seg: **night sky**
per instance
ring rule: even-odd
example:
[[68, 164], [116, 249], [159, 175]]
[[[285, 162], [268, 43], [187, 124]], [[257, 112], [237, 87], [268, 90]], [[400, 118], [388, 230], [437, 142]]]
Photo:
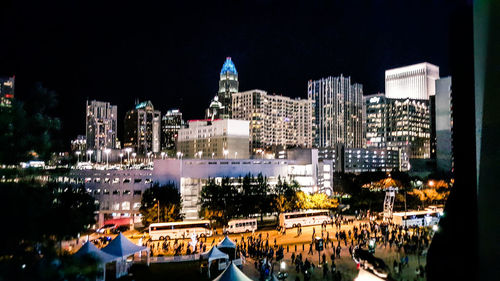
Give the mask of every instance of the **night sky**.
[[82, 1], [78, 4], [67, 1], [13, 1], [0, 8], [0, 76], [16, 75], [16, 94], [19, 99], [39, 80], [44, 86], [57, 92], [60, 103], [57, 114], [63, 121], [63, 135], [69, 146], [69, 140], [85, 132], [85, 99], [97, 99], [118, 105], [119, 138], [123, 136], [122, 125], [125, 112], [133, 107], [135, 98], [151, 100], [156, 108], [165, 113], [168, 108], [180, 107], [186, 119], [202, 118], [206, 108], [218, 89], [219, 72], [226, 57], [231, 56], [239, 73], [240, 90], [260, 89], [292, 97], [307, 97], [307, 81], [341, 73], [364, 86], [365, 95], [384, 91], [384, 73], [386, 69], [425, 61], [438, 65], [441, 77], [449, 75], [449, 28], [451, 1], [363, 1], [363, 5], [357, 1], [305, 1], [300, 3], [269, 1], [205, 1], [201, 3], [182, 1], [160, 5], [152, 5], [139, 1], [127, 4], [122, 1]]

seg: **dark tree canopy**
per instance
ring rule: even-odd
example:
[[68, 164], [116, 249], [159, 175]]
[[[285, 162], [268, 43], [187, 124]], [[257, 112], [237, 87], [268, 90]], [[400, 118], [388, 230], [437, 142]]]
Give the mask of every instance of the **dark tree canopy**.
[[165, 222], [178, 221], [183, 219], [181, 212], [182, 199], [178, 189], [172, 182], [165, 185], [160, 185], [159, 183], [155, 183], [144, 192], [141, 201], [140, 211], [142, 215], [142, 221], [144, 226], [146, 227], [155, 222]]

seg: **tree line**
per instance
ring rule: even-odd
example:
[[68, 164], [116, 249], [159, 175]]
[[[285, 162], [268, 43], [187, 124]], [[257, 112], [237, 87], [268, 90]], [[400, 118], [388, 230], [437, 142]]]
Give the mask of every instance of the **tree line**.
[[207, 182], [202, 188], [200, 196], [200, 217], [211, 220], [223, 225], [233, 218], [244, 218], [257, 215], [262, 219], [265, 214], [279, 214], [284, 212], [303, 209], [310, 209], [337, 208], [337, 200], [329, 198], [324, 194], [315, 194], [311, 195], [300, 191], [300, 187], [296, 181], [289, 182], [278, 177], [278, 181], [275, 185], [271, 185], [266, 177], [261, 174], [255, 176], [248, 174], [237, 179], [232, 179], [225, 177], [218, 181], [213, 178], [209, 178]]

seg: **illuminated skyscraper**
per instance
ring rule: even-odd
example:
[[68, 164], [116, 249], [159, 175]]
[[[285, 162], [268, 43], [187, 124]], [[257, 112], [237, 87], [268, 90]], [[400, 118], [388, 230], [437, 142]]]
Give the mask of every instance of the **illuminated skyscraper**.
[[171, 109], [173, 110], [168, 110], [166, 114], [162, 118], [162, 131], [161, 144], [162, 142], [161, 149], [164, 150], [172, 150], [176, 153], [176, 143], [178, 135], [178, 131], [184, 126], [184, 122], [182, 118], [182, 113], [177, 109]]
[[314, 145], [320, 148], [329, 147], [333, 147], [338, 144], [342, 144], [347, 148], [356, 148], [363, 147], [364, 143], [363, 128], [363, 90], [362, 85], [357, 83], [351, 85], [351, 78], [341, 75], [338, 77], [329, 77], [314, 81], [308, 81], [308, 98], [313, 100], [314, 116], [313, 127], [314, 125]]
[[94, 101], [87, 101], [86, 108], [86, 143], [87, 149], [92, 150], [100, 151], [107, 148], [112, 149], [116, 148], [117, 130], [117, 106], [112, 105], [108, 102]]
[[312, 101], [308, 99], [294, 99], [279, 95], [270, 95], [261, 90], [253, 90], [244, 92], [233, 94], [233, 119], [246, 120], [250, 121], [250, 132], [252, 153], [256, 153], [260, 149], [268, 150], [272, 148], [297, 147], [309, 148], [312, 147]]
[[224, 63], [220, 73], [219, 89], [218, 94], [218, 100], [222, 105], [220, 116], [222, 119], [231, 118], [232, 110], [231, 112], [232, 102], [232, 94], [238, 92], [239, 85], [238, 78], [238, 74], [234, 64], [231, 59], [231, 57], [227, 57], [225, 63]]
[[0, 77], [0, 107], [10, 107], [14, 98], [14, 97], [15, 76], [11, 77]]
[[429, 97], [435, 95], [436, 90], [435, 87], [435, 82], [439, 77], [439, 67], [429, 63], [425, 62], [421, 63], [392, 69], [385, 71], [385, 90], [387, 98], [402, 99], [429, 100]]
[[149, 152], [156, 153], [160, 151], [161, 114], [159, 110], [154, 110], [154, 107], [150, 100], [145, 102], [137, 103], [134, 109], [127, 112], [125, 117], [124, 130], [124, 141], [123, 143], [125, 148], [130, 147], [140, 154], [145, 155]]

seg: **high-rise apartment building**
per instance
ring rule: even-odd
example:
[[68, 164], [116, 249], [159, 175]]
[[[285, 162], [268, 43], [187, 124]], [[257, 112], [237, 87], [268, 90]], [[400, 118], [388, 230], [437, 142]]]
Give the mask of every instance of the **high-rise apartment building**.
[[329, 147], [333, 147], [337, 144], [343, 144], [347, 148], [356, 148], [363, 147], [364, 143], [363, 128], [363, 90], [362, 85], [357, 83], [351, 85], [351, 78], [341, 75], [337, 77], [329, 77], [318, 80], [308, 82], [308, 98], [313, 101], [313, 107], [314, 113], [313, 117], [314, 133], [314, 145], [320, 148]]
[[220, 116], [222, 119], [231, 118], [232, 110], [231, 111], [232, 103], [231, 99], [233, 93], [237, 93], [239, 88], [238, 75], [237, 71], [233, 62], [232, 63], [231, 57], [227, 57], [224, 63], [220, 73], [219, 90], [217, 96], [218, 96], [218, 100], [222, 105]]
[[435, 126], [435, 134], [436, 164], [437, 170], [445, 172], [451, 172], [453, 169], [452, 136], [453, 125], [452, 112], [452, 81], [451, 76], [449, 76], [436, 80], [436, 92], [434, 104]]
[[429, 63], [425, 62], [422, 63], [396, 68], [385, 71], [385, 92], [387, 98], [402, 99], [429, 100], [429, 97], [435, 95], [435, 82], [439, 77], [439, 67]]
[[112, 149], [116, 148], [117, 134], [117, 105], [112, 105], [108, 102], [103, 102], [94, 100], [92, 101], [87, 101], [86, 106], [86, 145], [88, 150], [93, 150], [100, 151], [104, 149]]
[[194, 120], [188, 121], [189, 128], [184, 128], [179, 130], [177, 144], [177, 148], [182, 154], [184, 158], [195, 158], [218, 159], [224, 158], [233, 159], [244, 159], [249, 157], [249, 121], [243, 120], [225, 119], [213, 120], [210, 119], [206, 120]]
[[125, 117], [124, 128], [124, 138], [123, 145], [125, 148], [129, 147], [134, 149], [139, 154], [145, 155], [149, 152], [156, 153], [160, 151], [160, 146], [161, 116], [161, 112], [155, 109], [150, 100], [145, 102], [137, 103], [134, 109], [127, 112]]
[[11, 107], [12, 103], [12, 101], [14, 98], [15, 80], [15, 76], [11, 77], [0, 77], [0, 107]]
[[408, 148], [409, 158], [416, 159], [426, 159], [430, 158], [430, 145], [431, 131], [429, 101], [425, 100], [403, 99], [391, 99], [381, 94], [365, 97], [366, 105], [366, 147], [389, 147]]
[[177, 109], [172, 109], [167, 111], [167, 112], [162, 118], [162, 127], [161, 146], [161, 150], [171, 150], [176, 151], [176, 143], [178, 135], [179, 130], [184, 127], [184, 122], [182, 118], [182, 113]]
[[250, 127], [251, 149], [253, 154], [260, 150], [266, 150], [274, 148], [295, 147], [299, 147], [308, 148], [312, 147], [313, 134], [312, 127], [312, 101], [307, 99], [293, 99], [288, 97], [277, 95], [270, 95], [266, 92], [261, 90], [252, 90], [244, 92], [232, 94], [232, 113], [233, 119], [246, 120], [250, 121]]

